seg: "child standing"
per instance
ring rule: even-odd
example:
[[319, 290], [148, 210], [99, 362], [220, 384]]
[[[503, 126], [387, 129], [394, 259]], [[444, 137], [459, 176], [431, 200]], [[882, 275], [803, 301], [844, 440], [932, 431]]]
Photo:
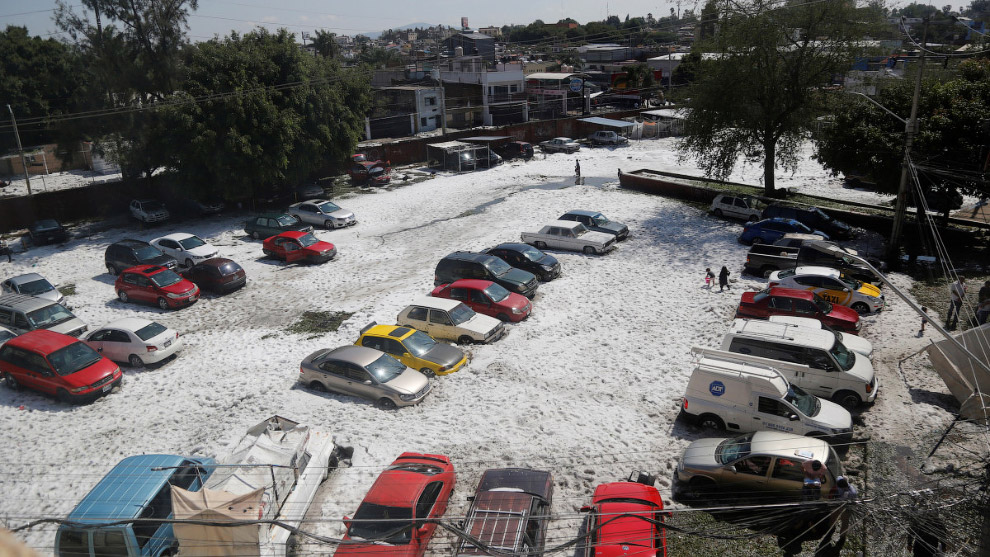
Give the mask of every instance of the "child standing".
[[714, 280], [715, 280], [716, 276], [710, 268], [706, 268], [705, 281], [706, 289], [710, 289]]
[[[926, 317], [922, 317], [921, 327], [918, 333], [919, 337], [923, 336], [928, 319]], [[927, 307], [925, 306], [921, 306], [921, 311], [926, 314], [927, 314]]]

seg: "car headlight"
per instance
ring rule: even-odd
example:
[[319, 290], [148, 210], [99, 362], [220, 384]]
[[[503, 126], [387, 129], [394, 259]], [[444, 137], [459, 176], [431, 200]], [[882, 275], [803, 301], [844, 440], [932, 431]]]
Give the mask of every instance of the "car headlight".
[[186, 296], [186, 294], [167, 293], [167, 297], [168, 297], [172, 299], [178, 299], [182, 298]]
[[399, 398], [404, 401], [410, 401], [414, 400], [416, 395], [414, 394], [401, 394], [400, 393]]
[[76, 394], [81, 392], [89, 388], [89, 386], [84, 386], [80, 387], [71, 389], [70, 390], [71, 393]]
[[522, 309], [518, 308], [512, 308], [511, 310], [513, 314], [520, 314], [524, 313]]

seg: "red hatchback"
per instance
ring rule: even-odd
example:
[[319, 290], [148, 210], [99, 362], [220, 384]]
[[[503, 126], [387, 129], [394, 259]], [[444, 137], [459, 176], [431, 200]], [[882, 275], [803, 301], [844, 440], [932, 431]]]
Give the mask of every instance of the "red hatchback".
[[437, 521], [444, 513], [455, 484], [454, 467], [447, 456], [406, 452], [399, 456], [377, 479], [359, 507], [353, 519], [343, 518], [349, 530], [334, 555], [350, 555], [361, 556], [376, 555], [421, 557], [425, 552], [428, 544], [437, 527]]
[[774, 287], [757, 292], [744, 292], [736, 313], [736, 318], [745, 318], [766, 319], [773, 315], [783, 315], [814, 318], [826, 325], [844, 332], [858, 334], [862, 326], [859, 315], [856, 311], [847, 307], [830, 303], [813, 292], [779, 287]]
[[502, 321], [517, 322], [527, 318], [532, 310], [532, 305], [529, 299], [521, 294], [510, 292], [499, 284], [487, 280], [471, 279], [460, 279], [448, 284], [444, 284], [436, 287], [431, 293], [433, 297], [453, 299], [460, 301], [478, 313], [498, 318]]
[[180, 308], [191, 304], [199, 300], [200, 290], [196, 285], [168, 268], [156, 265], [141, 265], [126, 269], [116, 278], [115, 287], [118, 298], [125, 303], [132, 301], [152, 304], [156, 304], [163, 310]]
[[591, 505], [582, 507], [581, 511], [590, 513], [584, 530], [590, 532], [583, 544], [583, 555], [587, 557], [666, 557], [667, 553], [663, 523], [666, 515], [662, 499], [657, 489], [650, 484], [625, 481], [599, 485], [594, 492]]
[[69, 403], [92, 400], [112, 391], [114, 387], [121, 385], [123, 377], [119, 367], [77, 338], [47, 330], [41, 329], [25, 333], [6, 342], [0, 349], [0, 372], [9, 388], [16, 390], [23, 386], [57, 397], [61, 401]]
[[310, 232], [287, 231], [265, 239], [263, 245], [263, 251], [267, 256], [282, 259], [289, 263], [304, 261], [312, 263], [322, 263], [333, 259], [337, 253], [335, 246], [331, 243], [319, 240]]

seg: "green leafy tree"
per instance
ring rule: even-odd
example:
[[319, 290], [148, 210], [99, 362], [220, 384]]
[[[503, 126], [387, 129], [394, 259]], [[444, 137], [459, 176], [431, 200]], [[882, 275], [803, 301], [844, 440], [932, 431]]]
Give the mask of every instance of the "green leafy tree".
[[339, 55], [339, 47], [336, 41], [336, 34], [322, 30], [316, 30], [315, 34], [312, 41], [317, 54], [326, 58], [337, 58]]
[[761, 0], [752, 0], [738, 6], [722, 23], [713, 41], [703, 46], [717, 55], [710, 60], [702, 59], [687, 105], [686, 135], [680, 144], [682, 158], [695, 158], [708, 175], [724, 179], [731, 173], [740, 155], [762, 160], [765, 194], [775, 195], [775, 167], [796, 168], [798, 147], [822, 109], [820, 89], [830, 84], [833, 76], [847, 70], [858, 52], [864, 29], [852, 2], [790, 2], [786, 4]]

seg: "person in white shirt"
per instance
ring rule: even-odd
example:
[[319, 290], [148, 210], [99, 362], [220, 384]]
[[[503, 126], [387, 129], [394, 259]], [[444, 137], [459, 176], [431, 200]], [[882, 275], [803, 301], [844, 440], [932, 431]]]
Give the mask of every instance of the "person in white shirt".
[[957, 281], [951, 284], [949, 288], [950, 292], [950, 304], [946, 319], [946, 328], [951, 329], [957, 326], [962, 304], [966, 294], [965, 277], [960, 276]]

